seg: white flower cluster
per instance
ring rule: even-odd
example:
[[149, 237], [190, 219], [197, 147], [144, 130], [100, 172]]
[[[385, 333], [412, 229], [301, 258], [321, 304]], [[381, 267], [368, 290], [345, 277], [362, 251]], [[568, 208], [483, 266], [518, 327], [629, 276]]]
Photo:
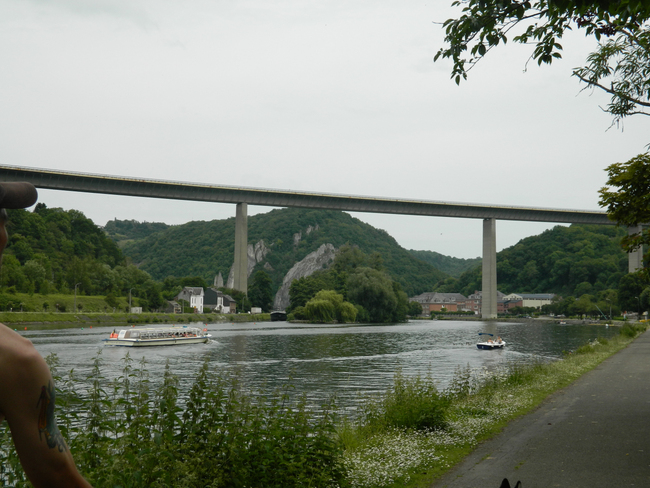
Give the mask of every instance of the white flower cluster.
[[398, 480], [406, 482], [410, 479], [409, 472], [414, 469], [424, 469], [442, 461], [441, 457], [435, 453], [436, 443], [430, 432], [424, 432], [404, 431], [395, 429], [375, 437], [371, 443], [360, 449], [344, 454], [344, 464], [348, 473], [348, 478], [353, 488], [387, 486]]

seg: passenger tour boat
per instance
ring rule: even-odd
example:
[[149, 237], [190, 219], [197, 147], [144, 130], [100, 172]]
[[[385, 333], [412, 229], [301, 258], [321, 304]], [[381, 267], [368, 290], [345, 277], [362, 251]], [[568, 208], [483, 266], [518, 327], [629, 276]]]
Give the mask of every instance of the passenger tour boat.
[[120, 330], [119, 332], [113, 331], [108, 339], [103, 339], [106, 345], [134, 347], [153, 346], [160, 346], [203, 343], [207, 343], [212, 336], [208, 333], [206, 328], [190, 327], [185, 326], [181, 327], [151, 328], [130, 329]]

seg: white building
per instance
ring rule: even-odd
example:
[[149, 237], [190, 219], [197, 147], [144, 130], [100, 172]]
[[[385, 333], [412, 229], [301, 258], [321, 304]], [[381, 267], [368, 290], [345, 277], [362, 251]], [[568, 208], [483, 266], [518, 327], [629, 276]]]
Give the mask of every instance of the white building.
[[204, 291], [202, 287], [184, 287], [184, 289], [177, 295], [176, 300], [184, 300], [190, 303], [190, 307], [194, 308], [198, 313], [203, 313], [204, 295]]
[[542, 305], [547, 305], [552, 303], [555, 294], [520, 294], [513, 293], [502, 298], [507, 301], [522, 301], [522, 307], [532, 307], [536, 309], [540, 309]]

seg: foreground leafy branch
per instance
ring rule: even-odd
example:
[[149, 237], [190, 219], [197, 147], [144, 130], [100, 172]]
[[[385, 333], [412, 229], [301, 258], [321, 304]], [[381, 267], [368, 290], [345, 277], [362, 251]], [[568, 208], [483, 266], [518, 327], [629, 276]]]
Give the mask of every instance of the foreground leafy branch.
[[452, 59], [451, 77], [458, 84], [467, 77], [468, 72], [491, 50], [501, 44], [506, 44], [510, 38], [517, 43], [534, 45], [531, 58], [539, 64], [549, 64], [562, 57], [563, 46], [560, 41], [565, 33], [576, 28], [600, 42], [598, 49], [587, 58], [587, 65], [574, 70], [573, 74], [590, 87], [603, 90], [611, 95], [611, 101], [605, 110], [613, 115], [615, 124], [626, 116], [638, 114], [650, 115], [637, 107], [650, 107], [649, 88], [650, 57], [647, 22], [650, 18], [650, 4], [642, 0], [631, 0], [623, 2], [605, 2], [590, 0], [571, 1], [567, 0], [456, 0], [451, 5], [462, 9], [459, 17], [448, 19], [442, 24], [445, 31], [445, 45], [435, 54], [434, 61], [446, 58]]
[[[624, 163], [614, 163], [607, 168], [608, 178], [606, 186], [599, 190], [600, 197], [599, 204], [607, 209], [608, 216], [619, 225], [638, 229], [636, 232], [630, 234], [622, 239], [621, 245], [628, 252], [634, 251], [650, 244], [650, 230], [647, 226], [650, 221], [650, 173], [650, 154], [646, 153], [635, 157]], [[650, 281], [650, 271], [648, 264], [650, 250], [646, 248], [644, 276], [646, 282]], [[646, 224], [645, 230], [641, 227]]]

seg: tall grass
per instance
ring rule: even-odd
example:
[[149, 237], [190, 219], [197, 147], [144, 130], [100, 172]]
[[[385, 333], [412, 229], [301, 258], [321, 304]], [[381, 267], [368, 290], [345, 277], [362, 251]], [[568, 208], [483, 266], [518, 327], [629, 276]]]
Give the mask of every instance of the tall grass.
[[[206, 362], [200, 369], [186, 398], [179, 397], [178, 381], [167, 364], [160, 387], [153, 387], [144, 362], [135, 365], [127, 354], [119, 377], [111, 381], [102, 376], [101, 355], [97, 355], [89, 377], [81, 381], [72, 373], [59, 375], [56, 356], [47, 357], [56, 380], [60, 426], [80, 471], [96, 487], [310, 487], [341, 487], [346, 485], [341, 459], [342, 447], [334, 433], [334, 403], [325, 404], [316, 416], [308, 411], [304, 397], [292, 396], [290, 386], [266, 395], [245, 393], [235, 376], [212, 375]], [[4, 486], [30, 486], [15, 455], [6, 426], [0, 427], [0, 479]]]

